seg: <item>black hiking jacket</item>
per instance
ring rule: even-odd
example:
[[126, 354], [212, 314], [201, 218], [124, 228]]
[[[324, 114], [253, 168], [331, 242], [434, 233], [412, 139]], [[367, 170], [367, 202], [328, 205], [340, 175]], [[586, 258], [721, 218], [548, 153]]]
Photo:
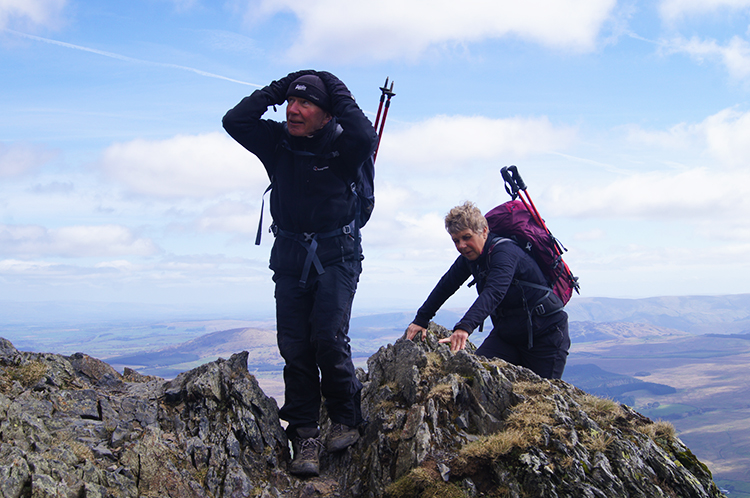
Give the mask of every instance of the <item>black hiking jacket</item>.
[[[268, 108], [276, 103], [273, 94], [267, 87], [252, 93], [224, 115], [223, 124], [229, 135], [260, 159], [273, 185], [270, 197], [270, 209], [275, 226], [286, 234], [325, 233], [340, 229], [352, 222], [356, 213], [356, 196], [351, 189], [351, 185], [363, 163], [373, 154], [377, 141], [375, 129], [352, 98], [340, 99], [336, 108], [336, 116], [312, 137], [294, 137], [287, 132], [286, 124], [261, 118]], [[300, 275], [308, 252], [304, 245], [292, 238], [277, 235], [271, 254], [270, 267], [274, 272], [287, 275]], [[322, 238], [318, 242], [317, 255], [324, 267], [338, 261], [356, 260], [362, 257], [358, 234], [344, 235]]]
[[553, 312], [562, 308], [562, 301], [552, 293], [545, 299], [545, 290], [525, 286], [514, 282], [521, 281], [547, 286], [547, 282], [538, 265], [523, 249], [508, 239], [498, 243], [500, 237], [490, 233], [481, 254], [474, 262], [460, 255], [440, 280], [417, 313], [413, 323], [425, 327], [444, 303], [451, 296], [473, 275], [479, 296], [454, 328], [464, 330], [470, 334], [490, 316], [493, 324], [493, 333], [499, 333], [507, 341], [519, 344], [528, 342], [528, 327], [529, 311], [539, 304], [544, 304], [545, 314], [532, 313], [532, 329], [535, 336], [541, 335], [548, 329], [567, 319], [567, 314], [563, 311]]

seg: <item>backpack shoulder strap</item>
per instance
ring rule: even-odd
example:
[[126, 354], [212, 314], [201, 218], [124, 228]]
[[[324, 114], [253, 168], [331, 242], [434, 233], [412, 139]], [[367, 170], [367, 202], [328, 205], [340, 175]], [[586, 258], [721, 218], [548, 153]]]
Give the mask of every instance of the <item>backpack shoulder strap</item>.
[[509, 242], [516, 243], [512, 239], [499, 236], [496, 236], [491, 242], [491, 244], [487, 252], [487, 255], [485, 259], [487, 268], [484, 269], [479, 275], [475, 275], [473, 279], [466, 285], [469, 287], [473, 286], [480, 280], [485, 279], [489, 271], [489, 258], [494, 248], [501, 243], [505, 242]]
[[[339, 151], [333, 151], [324, 155], [317, 154], [305, 151], [300, 151], [292, 149], [287, 139], [285, 138], [277, 144], [277, 150], [278, 150], [279, 145], [293, 154], [303, 156], [319, 156], [327, 159], [339, 156]], [[265, 195], [274, 187], [274, 179], [272, 176], [271, 182], [262, 195], [262, 200], [258, 228], [256, 234], [255, 245], [260, 245], [262, 234], [262, 225], [265, 199]], [[332, 144], [343, 133], [343, 129], [341, 125], [337, 123], [331, 140]], [[286, 123], [284, 123], [284, 128], [286, 131]]]
[[263, 215], [265, 200], [265, 195], [272, 189], [273, 185], [273, 178], [271, 182], [264, 192], [262, 196], [262, 200], [258, 227], [255, 241], [255, 245], [260, 245], [261, 241], [262, 231], [262, 227]]

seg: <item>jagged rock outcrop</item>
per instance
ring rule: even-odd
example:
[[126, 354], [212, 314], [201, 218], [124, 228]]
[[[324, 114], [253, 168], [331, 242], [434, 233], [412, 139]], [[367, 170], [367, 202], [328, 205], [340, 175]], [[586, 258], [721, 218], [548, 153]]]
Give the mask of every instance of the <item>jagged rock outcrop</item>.
[[[182, 374], [172, 381], [142, 376], [128, 369], [121, 375], [105, 363], [80, 353], [70, 356], [18, 352], [6, 339], [0, 341], [0, 497], [310, 497], [317, 496], [340, 497], [721, 497], [708, 471], [676, 437], [670, 425], [652, 422], [627, 407], [589, 395], [564, 382], [543, 380], [526, 369], [474, 356], [470, 351], [453, 354], [436, 340], [448, 331], [433, 324], [426, 342], [400, 341], [382, 348], [368, 360], [368, 372], [357, 371], [363, 383], [363, 411], [368, 420], [359, 443], [341, 454], [321, 454], [321, 477], [301, 480], [285, 472], [290, 457], [286, 437], [279, 423], [277, 402], [264, 394], [247, 370], [246, 352], [218, 360]], [[322, 412], [322, 434], [324, 438], [330, 425]]]

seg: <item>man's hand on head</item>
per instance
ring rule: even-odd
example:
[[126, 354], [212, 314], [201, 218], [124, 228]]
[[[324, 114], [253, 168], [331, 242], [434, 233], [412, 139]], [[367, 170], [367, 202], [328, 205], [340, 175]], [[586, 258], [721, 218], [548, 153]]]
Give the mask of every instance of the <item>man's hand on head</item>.
[[301, 70], [299, 71], [291, 72], [286, 76], [278, 80], [273, 81], [265, 88], [271, 97], [273, 105], [281, 105], [285, 103], [288, 89], [292, 82], [303, 75], [310, 74], [316, 74], [316, 71], [312, 70]]

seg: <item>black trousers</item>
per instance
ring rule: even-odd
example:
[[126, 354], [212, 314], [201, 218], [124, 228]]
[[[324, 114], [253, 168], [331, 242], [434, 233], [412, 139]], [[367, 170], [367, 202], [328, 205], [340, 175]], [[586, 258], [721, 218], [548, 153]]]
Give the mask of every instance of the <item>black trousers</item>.
[[327, 411], [331, 421], [357, 427], [362, 421], [360, 398], [361, 384], [355, 374], [349, 343], [348, 330], [352, 304], [361, 271], [361, 261], [338, 263], [325, 267], [325, 273], [318, 275], [313, 269], [304, 288], [300, 286], [299, 276], [274, 275], [277, 323], [277, 340], [280, 353], [284, 360], [285, 401], [280, 411], [280, 418], [288, 422], [288, 433], [293, 434], [297, 427], [317, 427], [320, 413], [321, 393], [324, 398]]
[[516, 343], [503, 339], [502, 331], [497, 328], [493, 329], [476, 351], [476, 355], [502, 359], [510, 363], [528, 368], [543, 378], [560, 379], [563, 373], [571, 343], [568, 332], [568, 321], [566, 319], [534, 335], [533, 346], [530, 350], [524, 341]]

